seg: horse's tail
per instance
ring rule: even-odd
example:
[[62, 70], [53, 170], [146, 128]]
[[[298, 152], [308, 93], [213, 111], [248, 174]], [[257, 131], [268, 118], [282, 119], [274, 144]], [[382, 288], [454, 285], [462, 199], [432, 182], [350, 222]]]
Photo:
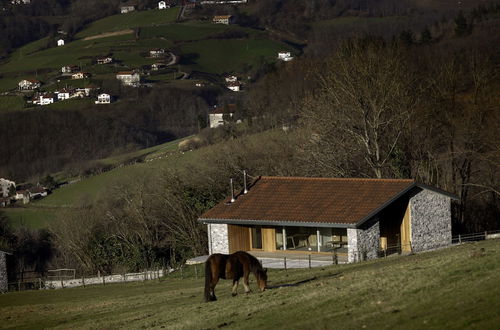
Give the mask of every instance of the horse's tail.
[[212, 280], [212, 276], [211, 263], [212, 259], [210, 258], [208, 258], [205, 264], [205, 284], [204, 297], [206, 302], [210, 301], [211, 299], [210, 288]]

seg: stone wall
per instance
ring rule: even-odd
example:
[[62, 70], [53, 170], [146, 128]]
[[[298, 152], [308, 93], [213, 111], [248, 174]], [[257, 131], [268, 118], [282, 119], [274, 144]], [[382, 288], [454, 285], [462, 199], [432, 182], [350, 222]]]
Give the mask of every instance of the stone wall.
[[208, 230], [209, 254], [220, 253], [225, 254], [229, 254], [228, 230], [227, 224], [208, 224]]
[[0, 251], [0, 293], [4, 293], [7, 292], [8, 288], [7, 270], [6, 261], [6, 255], [4, 252]]
[[354, 262], [369, 259], [377, 258], [380, 245], [380, 225], [378, 220], [367, 221], [361, 228], [347, 228], [348, 244], [348, 262]]
[[411, 235], [412, 251], [417, 252], [427, 250], [450, 245], [452, 237], [451, 228], [451, 201], [449, 197], [427, 190], [423, 190], [416, 193], [410, 198], [411, 213]]

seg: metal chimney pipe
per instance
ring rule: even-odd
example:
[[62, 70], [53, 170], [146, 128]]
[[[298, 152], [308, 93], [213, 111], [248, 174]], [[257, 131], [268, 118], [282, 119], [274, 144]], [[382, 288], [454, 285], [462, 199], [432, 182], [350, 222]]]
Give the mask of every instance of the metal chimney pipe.
[[230, 182], [231, 198], [231, 203], [234, 203], [235, 202], [234, 193], [233, 184], [233, 180], [234, 179], [230, 178]]
[[248, 192], [247, 187], [246, 174], [246, 170], [243, 170], [243, 175], [244, 189], [243, 194], [247, 194]]

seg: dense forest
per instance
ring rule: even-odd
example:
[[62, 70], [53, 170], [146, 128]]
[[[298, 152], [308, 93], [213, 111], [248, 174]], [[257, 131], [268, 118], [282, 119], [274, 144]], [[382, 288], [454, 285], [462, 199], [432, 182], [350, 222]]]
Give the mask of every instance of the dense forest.
[[[237, 98], [218, 91], [191, 93], [167, 88], [136, 91], [125, 104], [113, 109], [2, 115], [0, 122], [2, 138], [0, 172], [22, 177], [42, 174], [133, 147], [143, 147], [198, 132], [199, 142], [192, 147], [207, 146], [203, 160], [183, 170], [163, 169], [111, 189], [106, 200], [63, 213], [52, 230], [33, 233], [9, 229], [6, 221], [0, 222], [5, 242], [17, 251], [26, 251], [25, 267], [68, 266], [88, 271], [116, 272], [181, 261], [187, 257], [205, 252], [205, 229], [196, 222], [197, 216], [226, 196], [228, 177], [241, 178], [241, 170], [246, 169], [253, 175], [285, 175], [339, 177], [412, 178], [420, 182], [440, 187], [459, 196], [461, 201], [453, 204], [453, 233], [460, 233], [499, 229], [500, 202], [499, 149], [500, 94], [500, 4], [491, 4], [448, 11], [417, 5], [418, 1], [327, 1], [263, 0], [254, 2], [251, 10], [244, 12], [234, 6], [229, 8], [246, 24], [276, 31], [303, 48], [303, 54], [289, 63], [266, 66]], [[237, 103], [236, 114], [225, 126], [214, 130], [202, 129], [208, 105]], [[368, 24], [337, 26], [324, 21], [340, 17], [388, 18], [400, 15], [409, 18], [398, 22], [377, 19]], [[200, 8], [194, 15], [210, 15], [214, 9]]]

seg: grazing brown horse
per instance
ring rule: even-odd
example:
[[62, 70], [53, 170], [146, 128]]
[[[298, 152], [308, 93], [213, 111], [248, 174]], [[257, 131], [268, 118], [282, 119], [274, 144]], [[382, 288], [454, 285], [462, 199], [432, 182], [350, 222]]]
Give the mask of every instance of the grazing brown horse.
[[237, 288], [241, 277], [243, 277], [243, 283], [246, 293], [250, 292], [249, 283], [249, 275], [251, 271], [257, 279], [257, 283], [261, 291], [265, 291], [267, 280], [267, 269], [263, 269], [258, 259], [244, 251], [239, 251], [229, 255], [221, 254], [213, 254], [207, 259], [205, 267], [205, 301], [215, 301], [216, 298], [214, 289], [220, 278], [225, 279], [232, 279], [233, 281], [232, 296], [237, 295]]

